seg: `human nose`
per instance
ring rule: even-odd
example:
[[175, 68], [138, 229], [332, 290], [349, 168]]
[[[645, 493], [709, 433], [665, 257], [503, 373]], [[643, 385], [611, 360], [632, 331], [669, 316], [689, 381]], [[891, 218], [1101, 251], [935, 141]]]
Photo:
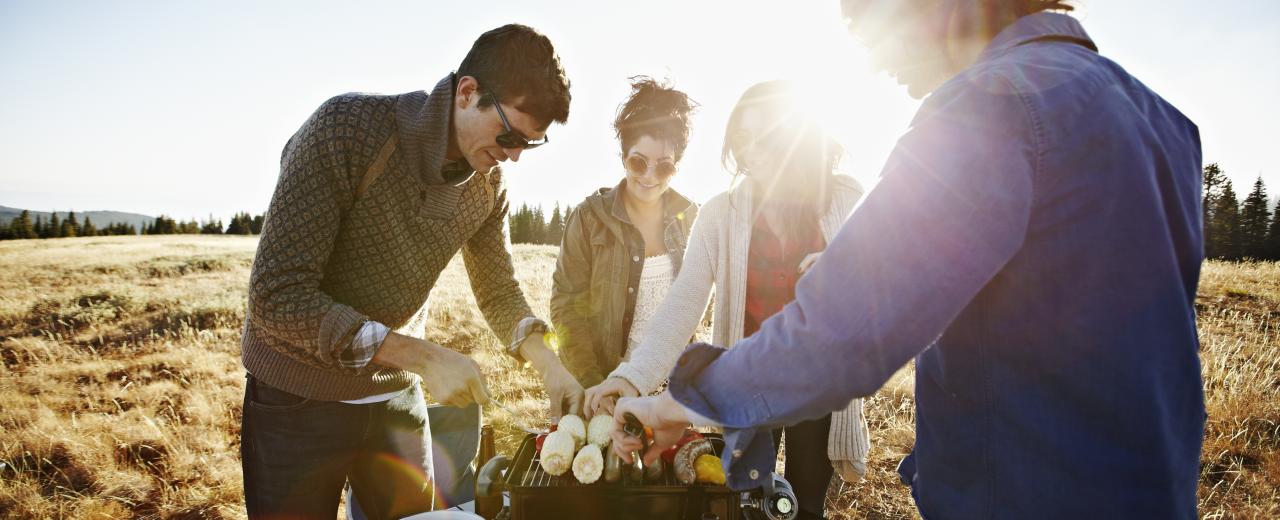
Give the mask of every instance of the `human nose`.
[[523, 150], [518, 148], [510, 149], [504, 148], [504, 152], [512, 162], [518, 162], [518, 161]]

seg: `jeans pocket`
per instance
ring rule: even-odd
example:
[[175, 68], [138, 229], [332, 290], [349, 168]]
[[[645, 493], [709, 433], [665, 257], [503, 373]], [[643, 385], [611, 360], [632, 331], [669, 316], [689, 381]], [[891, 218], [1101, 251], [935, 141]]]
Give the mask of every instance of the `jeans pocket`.
[[270, 386], [251, 378], [248, 382], [251, 387], [249, 405], [255, 408], [266, 411], [281, 412], [301, 409], [313, 401], [304, 397], [293, 394]]

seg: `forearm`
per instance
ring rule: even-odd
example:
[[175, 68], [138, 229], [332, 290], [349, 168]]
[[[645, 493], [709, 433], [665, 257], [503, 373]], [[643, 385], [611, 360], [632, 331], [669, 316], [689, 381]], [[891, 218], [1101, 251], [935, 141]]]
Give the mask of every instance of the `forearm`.
[[609, 376], [627, 379], [642, 395], [656, 390], [667, 377], [681, 353], [695, 333], [707, 309], [713, 286], [713, 275], [710, 248], [704, 236], [709, 230], [704, 227], [695, 227], [682, 269], [665, 296], [661, 305], [643, 331], [641, 343], [629, 353], [629, 360], [619, 365]]
[[420, 375], [424, 373], [436, 357], [438, 353], [443, 347], [429, 341], [391, 332], [387, 336], [370, 362], [385, 367], [400, 369], [415, 373]]

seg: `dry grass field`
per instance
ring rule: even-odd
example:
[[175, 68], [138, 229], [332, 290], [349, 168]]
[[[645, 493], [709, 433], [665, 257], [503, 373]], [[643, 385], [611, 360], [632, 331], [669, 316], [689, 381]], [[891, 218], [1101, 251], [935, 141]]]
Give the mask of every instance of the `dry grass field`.
[[[0, 242], [0, 518], [242, 518], [243, 514], [238, 445], [243, 380], [238, 341], [254, 238], [171, 236], [93, 238]], [[1280, 355], [1276, 330], [1280, 317], [1280, 266], [1272, 263], [1232, 264], [1209, 262], [1204, 271], [1198, 305], [1209, 418], [1201, 469], [1200, 510], [1204, 518], [1280, 518]], [[503, 357], [475, 307], [462, 267], [453, 263], [432, 295], [428, 338], [473, 355], [484, 368], [491, 389], [522, 416], [485, 412], [498, 431], [499, 452], [511, 453], [520, 434], [516, 425], [543, 423], [543, 397], [534, 374]], [[912, 443], [913, 405], [908, 368], [867, 403], [874, 438], [869, 479], [859, 484], [833, 485], [829, 497], [833, 518], [899, 518], [916, 516], [905, 487], [897, 483], [893, 468]], [[515, 249], [520, 278], [537, 312], [545, 316], [556, 249], [534, 246]]]

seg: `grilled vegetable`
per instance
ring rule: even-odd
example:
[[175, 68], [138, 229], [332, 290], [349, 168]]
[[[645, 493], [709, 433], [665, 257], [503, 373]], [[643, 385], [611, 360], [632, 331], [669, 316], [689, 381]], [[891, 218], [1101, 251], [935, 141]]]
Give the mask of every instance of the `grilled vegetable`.
[[604, 463], [600, 447], [593, 444], [587, 444], [578, 452], [573, 461], [572, 466], [574, 476], [581, 484], [590, 484], [596, 482], [601, 476], [603, 469]]
[[681, 484], [688, 485], [695, 483], [697, 479], [697, 475], [695, 467], [695, 462], [700, 455], [714, 455], [714, 451], [710, 442], [703, 437], [689, 442], [677, 450], [673, 463], [673, 469], [677, 479]]
[[609, 445], [611, 440], [610, 434], [614, 426], [614, 422], [612, 416], [606, 415], [594, 415], [588, 424], [587, 429], [587, 442], [595, 445], [603, 449]]
[[535, 441], [536, 451], [541, 452], [545, 440], [549, 433], [557, 430], [557, 424], [551, 424], [548, 432], [543, 433], [536, 435]]
[[704, 454], [697, 457], [694, 463], [695, 477], [696, 482], [713, 484], [724, 485], [726, 481], [721, 459], [714, 455]]
[[686, 444], [694, 440], [701, 439], [703, 438], [702, 434], [692, 429], [686, 429], [682, 436], [682, 438], [673, 446], [664, 451], [661, 455], [664, 462], [669, 466], [673, 464], [676, 452]]
[[575, 443], [573, 437], [568, 433], [561, 430], [549, 433], [545, 440], [540, 458], [540, 464], [549, 475], [558, 476], [565, 474], [570, 468], [575, 455]]
[[585, 444], [587, 436], [586, 426], [582, 418], [576, 415], [569, 414], [563, 416], [559, 421], [557, 431], [562, 431], [571, 435], [575, 444], [575, 450]]

